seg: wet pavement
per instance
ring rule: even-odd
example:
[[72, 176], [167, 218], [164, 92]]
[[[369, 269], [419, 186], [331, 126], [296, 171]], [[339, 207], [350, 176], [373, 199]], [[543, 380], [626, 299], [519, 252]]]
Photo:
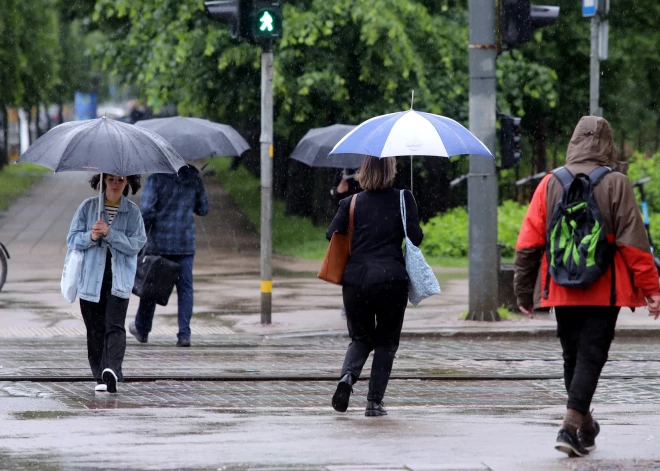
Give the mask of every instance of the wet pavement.
[[[558, 342], [552, 339], [484, 340], [422, 338], [402, 341], [385, 401], [390, 414], [383, 418], [363, 417], [368, 381], [358, 382], [347, 414], [335, 413], [329, 405], [347, 341], [333, 337], [272, 338], [238, 335], [201, 337], [190, 349], [175, 348], [169, 341], [158, 341], [145, 345], [129, 342], [124, 369], [126, 379], [117, 395], [95, 394], [86, 366], [84, 341], [72, 339], [7, 340], [0, 350], [0, 469], [137, 469], [334, 470], [351, 471], [384, 470], [482, 470], [653, 469], [660, 461], [660, 420], [660, 345], [650, 340], [616, 340], [594, 401], [595, 415], [603, 426], [598, 449], [580, 467], [551, 448], [565, 403]], [[1, 376], [35, 377], [33, 381], [6, 381]], [[148, 381], [156, 376], [186, 379]]]
[[[407, 311], [403, 338], [385, 401], [390, 415], [380, 418], [364, 418], [369, 361], [345, 415], [332, 410], [330, 402], [348, 341], [341, 309], [340, 288], [316, 280], [317, 262], [275, 256], [273, 326], [259, 324], [259, 275], [258, 238], [254, 229], [222, 190], [207, 181], [212, 210], [210, 217], [198, 220], [198, 254], [195, 265], [195, 306], [192, 348], [176, 348], [176, 299], [158, 310], [149, 344], [141, 345], [129, 335], [124, 370], [126, 379], [117, 395], [95, 394], [86, 359], [85, 334], [78, 305], [64, 302], [58, 288], [69, 222], [80, 201], [91, 194], [83, 174], [52, 175], [0, 217], [0, 238], [12, 253], [8, 283], [0, 295], [0, 470], [119, 469], [161, 469], [334, 471], [417, 470], [539, 470], [660, 470], [660, 344], [657, 340], [660, 323], [649, 322], [644, 312], [621, 312], [619, 330], [594, 401], [595, 414], [602, 426], [598, 450], [585, 460], [568, 460], [552, 448], [565, 403], [560, 351], [551, 314], [496, 324], [464, 322], [459, 317], [467, 307], [466, 270], [436, 268], [444, 294]], [[132, 298], [128, 321], [138, 305]]]

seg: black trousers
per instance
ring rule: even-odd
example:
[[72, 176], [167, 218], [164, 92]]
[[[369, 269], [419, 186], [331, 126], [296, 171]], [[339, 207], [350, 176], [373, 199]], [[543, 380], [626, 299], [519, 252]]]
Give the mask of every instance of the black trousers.
[[341, 375], [349, 373], [357, 380], [371, 351], [374, 350], [374, 354], [369, 387], [368, 400], [380, 402], [384, 397], [395, 356], [398, 349], [401, 331], [408, 299], [408, 282], [394, 282], [363, 287], [355, 286], [343, 286], [343, 297], [349, 334], [352, 340], [345, 357]]
[[609, 350], [614, 336], [616, 323], [620, 309], [619, 307], [559, 307], [555, 308], [558, 327], [557, 334], [561, 342], [563, 352], [565, 385], [568, 395], [567, 408], [573, 409], [583, 414], [588, 412], [595, 392], [601, 372], [608, 358]]
[[122, 367], [126, 346], [125, 321], [129, 300], [117, 297], [111, 294], [112, 284], [111, 257], [108, 250], [101, 290], [101, 296], [98, 304], [80, 299], [80, 305], [87, 332], [87, 344], [89, 364], [95, 379], [98, 383], [102, 383], [102, 371], [107, 368], [111, 368], [117, 376], [119, 381], [123, 381]]

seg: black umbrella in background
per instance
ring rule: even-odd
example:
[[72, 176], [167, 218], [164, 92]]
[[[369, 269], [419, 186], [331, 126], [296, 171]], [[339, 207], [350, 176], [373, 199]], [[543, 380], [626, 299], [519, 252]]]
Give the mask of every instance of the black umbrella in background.
[[319, 128], [314, 128], [307, 132], [293, 151], [290, 157], [313, 167], [340, 168], [357, 168], [361, 166], [365, 156], [360, 154], [345, 154], [333, 156], [328, 159], [328, 154], [343, 137], [356, 127], [355, 125], [334, 124], [330, 126]]
[[[184, 161], [172, 146], [160, 136], [145, 129], [110, 119], [101, 118], [97, 119], [67, 122], [55, 127], [42, 136], [19, 158], [17, 162], [30, 162], [49, 168], [55, 172], [74, 171], [100, 172], [102, 181], [104, 173], [120, 176], [125, 176], [149, 173], [177, 173], [179, 168], [185, 165]], [[99, 185], [99, 217], [103, 203], [101, 199], [102, 185]]]
[[172, 144], [179, 154], [186, 160], [194, 160], [217, 156], [239, 156], [250, 148], [245, 139], [231, 126], [212, 122], [204, 119], [188, 117], [171, 117], [167, 118], [160, 118], [138, 121], [135, 126], [147, 129], [158, 134]]

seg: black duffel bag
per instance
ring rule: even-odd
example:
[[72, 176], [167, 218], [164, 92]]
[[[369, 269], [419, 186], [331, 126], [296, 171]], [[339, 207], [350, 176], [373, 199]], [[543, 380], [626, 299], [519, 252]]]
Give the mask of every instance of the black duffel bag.
[[164, 306], [168, 304], [169, 298], [178, 279], [180, 272], [180, 265], [159, 255], [146, 255], [142, 253], [138, 255], [136, 275], [132, 293], [141, 298], [154, 300], [158, 304]]

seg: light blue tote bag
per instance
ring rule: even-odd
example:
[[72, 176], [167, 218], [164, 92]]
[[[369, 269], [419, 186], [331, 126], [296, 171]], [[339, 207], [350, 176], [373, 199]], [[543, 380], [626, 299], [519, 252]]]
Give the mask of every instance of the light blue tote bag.
[[404, 255], [409, 281], [409, 300], [415, 307], [424, 299], [431, 296], [441, 294], [440, 286], [431, 268], [426, 261], [423, 254], [419, 248], [414, 245], [407, 236], [406, 209], [403, 189], [400, 193], [400, 201], [401, 213], [405, 236], [405, 242]]

